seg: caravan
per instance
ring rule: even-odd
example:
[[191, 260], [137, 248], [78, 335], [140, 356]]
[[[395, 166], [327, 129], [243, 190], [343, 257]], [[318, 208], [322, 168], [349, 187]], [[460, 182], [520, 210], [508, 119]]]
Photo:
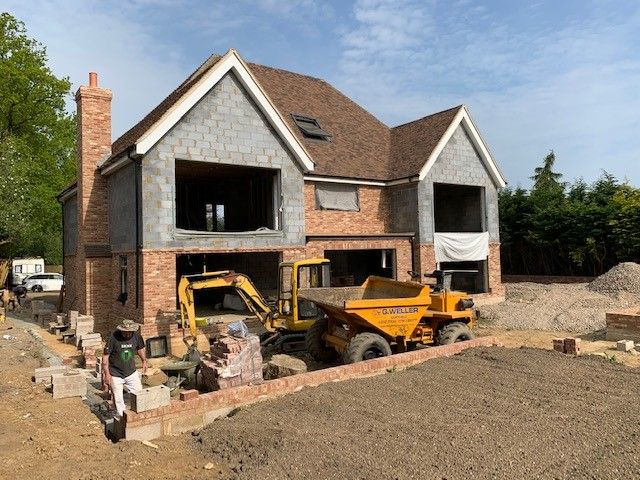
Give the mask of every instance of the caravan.
[[25, 258], [13, 259], [11, 267], [12, 279], [12, 285], [20, 285], [27, 276], [37, 273], [43, 273], [45, 268], [44, 258], [36, 257], [38, 258]]

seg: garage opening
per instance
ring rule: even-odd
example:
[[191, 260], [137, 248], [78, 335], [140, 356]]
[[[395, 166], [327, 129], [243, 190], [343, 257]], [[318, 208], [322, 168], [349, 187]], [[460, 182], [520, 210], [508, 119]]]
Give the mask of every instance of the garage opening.
[[453, 270], [451, 281], [451, 289], [465, 292], [471, 294], [485, 293], [488, 292], [488, 279], [487, 260], [482, 261], [454, 262], [443, 262], [439, 265], [441, 270]]
[[[279, 252], [250, 252], [248, 253], [208, 254], [185, 254], [176, 256], [176, 263], [177, 281], [179, 282], [182, 275], [187, 275], [226, 270], [232, 270], [236, 272], [246, 274], [252, 281], [261, 294], [267, 299], [276, 301], [278, 282], [278, 267], [281, 260]], [[231, 315], [236, 314], [243, 317], [251, 314], [236, 294], [233, 287], [195, 291], [196, 316], [209, 317], [217, 315]]]
[[435, 232], [481, 232], [486, 231], [485, 225], [484, 188], [475, 186], [458, 185], [434, 183], [434, 219]]
[[225, 165], [206, 162], [175, 160], [176, 200], [176, 225], [178, 229], [203, 232], [240, 232], [262, 230], [280, 230], [280, 221], [278, 209], [280, 196], [278, 170]]
[[373, 275], [389, 278], [395, 278], [396, 270], [396, 254], [395, 249], [373, 249], [369, 250], [326, 250], [324, 253], [325, 257], [331, 261], [331, 282], [332, 286], [349, 286], [362, 284], [368, 276]]

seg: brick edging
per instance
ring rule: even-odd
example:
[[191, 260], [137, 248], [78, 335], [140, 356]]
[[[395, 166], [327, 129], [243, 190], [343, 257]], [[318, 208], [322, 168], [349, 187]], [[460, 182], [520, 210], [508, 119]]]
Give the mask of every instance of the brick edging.
[[[124, 417], [125, 439], [152, 439], [165, 434], [178, 433], [199, 428], [210, 422], [207, 412], [221, 411], [296, 392], [305, 387], [314, 387], [324, 383], [341, 381], [378, 375], [393, 369], [404, 369], [434, 358], [453, 356], [469, 348], [492, 346], [499, 345], [495, 337], [480, 337], [472, 340], [403, 353], [347, 365], [343, 365], [278, 379], [266, 381], [262, 384], [238, 387], [202, 394], [195, 398], [187, 401], [172, 401], [171, 405], [140, 413], [127, 410]], [[183, 425], [188, 417], [188, 426], [175, 428], [178, 421]]]

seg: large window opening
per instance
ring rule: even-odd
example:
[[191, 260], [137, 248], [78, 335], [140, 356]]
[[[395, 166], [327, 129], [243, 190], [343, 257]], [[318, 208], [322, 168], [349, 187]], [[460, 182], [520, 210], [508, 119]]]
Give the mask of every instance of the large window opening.
[[175, 170], [176, 186], [176, 225], [178, 229], [206, 232], [241, 232], [263, 230], [280, 230], [279, 206], [280, 200], [278, 171], [273, 169], [233, 166], [202, 162], [176, 160]]
[[396, 262], [395, 249], [373, 249], [371, 250], [328, 250], [324, 252], [324, 256], [331, 261], [331, 282], [332, 286], [350, 286], [362, 284], [368, 276], [373, 275], [389, 278], [395, 278], [396, 270], [395, 266]]
[[435, 232], [481, 232], [486, 231], [484, 200], [484, 187], [435, 183], [434, 188], [434, 214]]

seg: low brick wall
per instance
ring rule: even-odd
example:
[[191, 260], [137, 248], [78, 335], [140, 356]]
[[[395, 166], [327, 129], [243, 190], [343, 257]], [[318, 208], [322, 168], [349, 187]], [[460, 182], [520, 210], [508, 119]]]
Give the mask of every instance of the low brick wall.
[[404, 369], [424, 362], [430, 359], [455, 355], [469, 348], [498, 345], [495, 337], [482, 337], [473, 340], [409, 352], [352, 364], [339, 366], [274, 380], [267, 381], [258, 385], [239, 387], [203, 394], [191, 400], [183, 401], [173, 400], [171, 405], [138, 414], [127, 409], [124, 416], [123, 437], [128, 440], [150, 440], [165, 435], [182, 433], [200, 428], [227, 414], [234, 408], [296, 392], [305, 387], [313, 387], [326, 383], [354, 379], [382, 374], [391, 369]]
[[532, 275], [516, 275], [502, 274], [502, 283], [517, 283], [528, 282], [544, 284], [558, 283], [562, 284], [585, 283], [591, 282], [596, 277], [584, 276], [554, 276]]
[[610, 341], [629, 340], [636, 342], [640, 342], [640, 306], [636, 306], [631, 308], [615, 312], [606, 312], [606, 340]]

